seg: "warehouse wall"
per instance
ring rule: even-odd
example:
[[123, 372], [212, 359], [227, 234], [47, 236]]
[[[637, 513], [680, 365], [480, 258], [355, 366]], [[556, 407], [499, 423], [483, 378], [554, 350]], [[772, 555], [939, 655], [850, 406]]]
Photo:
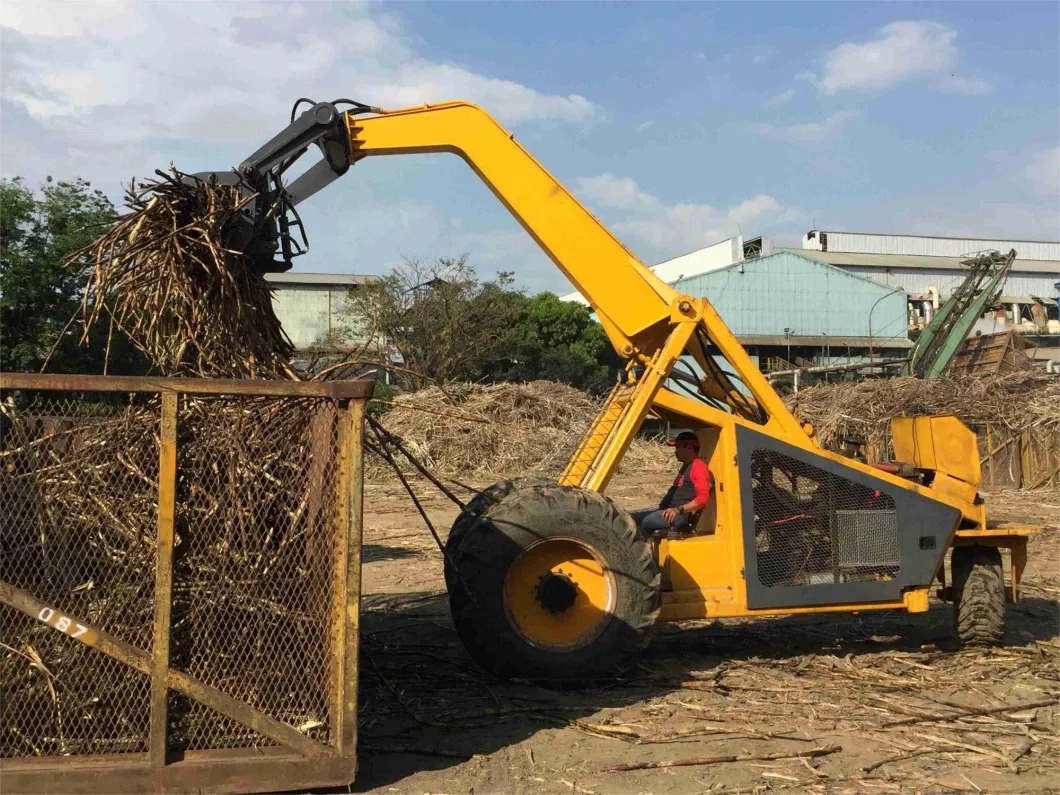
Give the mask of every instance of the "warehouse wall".
[[358, 329], [353, 333], [341, 334], [342, 328], [350, 323], [342, 314], [349, 287], [337, 285], [279, 284], [273, 286], [273, 307], [284, 328], [298, 350], [322, 343], [330, 333], [338, 335], [333, 341], [339, 346], [355, 345], [363, 341], [363, 330]]
[[1017, 250], [1019, 258], [1035, 260], [1060, 260], [1060, 242], [987, 239], [928, 237], [924, 236], [841, 232], [818, 230], [812, 238], [803, 237], [802, 248], [821, 250], [821, 236], [827, 236], [827, 251], [875, 254], [924, 256], [964, 257], [986, 250], [996, 250], [1004, 253], [1013, 248]]
[[709, 299], [736, 336], [783, 335], [786, 327], [794, 335], [819, 335], [857, 337], [869, 337], [869, 313], [872, 312], [872, 335], [878, 338], [905, 335], [907, 322], [906, 297], [872, 281], [791, 252], [780, 252], [679, 281], [673, 286], [680, 292]]
[[[936, 268], [908, 269], [889, 269], [881, 267], [859, 266], [845, 266], [841, 269], [893, 287], [902, 287], [906, 293], [924, 293], [930, 285], [939, 288], [942, 297], [948, 297], [960, 284], [966, 276], [966, 271]], [[1024, 272], [1012, 270], [1007, 277], [1003, 291], [1007, 295], [1034, 295], [1044, 297], [1054, 297], [1057, 293], [1054, 285], [1060, 278], [1060, 273], [1055, 274]]]

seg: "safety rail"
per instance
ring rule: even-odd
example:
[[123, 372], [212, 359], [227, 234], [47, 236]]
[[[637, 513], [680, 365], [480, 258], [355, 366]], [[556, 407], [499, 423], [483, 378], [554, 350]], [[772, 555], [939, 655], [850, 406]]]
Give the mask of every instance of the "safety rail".
[[355, 774], [364, 412], [373, 387], [369, 381], [297, 382], [0, 374], [0, 642], [0, 774], [5, 792], [251, 792], [348, 784]]

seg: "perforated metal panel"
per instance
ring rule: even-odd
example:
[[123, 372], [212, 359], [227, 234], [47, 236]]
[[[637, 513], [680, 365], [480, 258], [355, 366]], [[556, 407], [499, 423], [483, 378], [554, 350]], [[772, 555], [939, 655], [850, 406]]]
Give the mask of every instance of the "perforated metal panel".
[[898, 543], [897, 511], [891, 510], [840, 510], [836, 512], [837, 540], [837, 564], [841, 570], [858, 570], [871, 569], [898, 570], [900, 562]]
[[742, 426], [737, 429], [737, 461], [742, 510], [747, 606], [753, 609], [901, 600], [904, 589], [928, 586], [960, 516], [955, 509], [888, 480]]
[[866, 487], [775, 451], [757, 450], [752, 454], [753, 494], [758, 578], [766, 587], [818, 585], [892, 578], [899, 569], [896, 514], [893, 499], [877, 490]]

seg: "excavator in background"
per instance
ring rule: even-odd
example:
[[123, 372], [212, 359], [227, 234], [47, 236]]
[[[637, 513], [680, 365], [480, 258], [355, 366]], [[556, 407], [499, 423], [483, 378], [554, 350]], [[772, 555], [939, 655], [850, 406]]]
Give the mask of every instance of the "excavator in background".
[[960, 262], [969, 271], [963, 280], [920, 333], [907, 361], [903, 366], [901, 375], [924, 378], [938, 378], [944, 375], [956, 354], [961, 348], [977, 320], [999, 300], [1004, 283], [1016, 257], [1016, 250], [1011, 250], [1006, 256], [995, 251], [983, 253]]
[[[932, 583], [940, 581], [938, 595], [953, 602], [957, 634], [966, 643], [991, 643], [1001, 640], [1006, 597], [1016, 599], [1031, 528], [989, 524], [979, 485], [980, 467], [975, 434], [954, 417], [915, 416], [892, 419], [896, 463], [873, 466], [821, 449], [811, 427], [793, 416], [707, 300], [681, 294], [653, 274], [491, 116], [471, 103], [449, 102], [388, 111], [349, 100], [298, 100], [289, 125], [232, 172], [198, 175], [249, 186], [252, 197], [230, 235], [259, 271], [286, 271], [307, 240], [295, 207], [366, 158], [448, 152], [462, 157], [591, 305], [626, 367], [556, 483], [506, 481], [487, 488], [468, 504], [453, 525], [446, 547], [446, 578], [454, 624], [473, 659], [495, 674], [568, 685], [604, 681], [630, 668], [658, 621], [872, 610], [927, 611]], [[650, 537], [603, 494], [631, 441], [649, 414], [696, 432], [715, 482], [710, 502], [682, 537]], [[322, 160], [288, 183], [283, 174], [311, 147], [319, 149]], [[1001, 548], [1012, 550], [1008, 585], [1004, 577]], [[702, 375], [682, 366], [683, 355], [692, 356]], [[949, 585], [944, 562], [952, 548]]]

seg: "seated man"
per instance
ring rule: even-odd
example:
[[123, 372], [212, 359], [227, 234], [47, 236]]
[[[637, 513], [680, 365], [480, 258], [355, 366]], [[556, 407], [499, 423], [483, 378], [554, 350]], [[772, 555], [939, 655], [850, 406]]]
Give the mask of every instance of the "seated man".
[[656, 532], [671, 529], [689, 531], [694, 530], [689, 524], [692, 515], [701, 511], [709, 503], [710, 487], [710, 474], [706, 462], [698, 458], [700, 443], [695, 433], [684, 431], [666, 444], [675, 447], [675, 456], [682, 466], [670, 488], [656, 509], [649, 509], [633, 512], [632, 516], [639, 527], [650, 535]]

